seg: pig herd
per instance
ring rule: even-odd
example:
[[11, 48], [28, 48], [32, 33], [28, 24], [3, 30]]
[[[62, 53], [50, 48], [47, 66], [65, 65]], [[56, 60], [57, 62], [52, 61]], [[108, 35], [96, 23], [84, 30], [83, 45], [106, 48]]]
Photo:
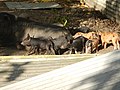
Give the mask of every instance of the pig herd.
[[[3, 46], [7, 45], [11, 46], [15, 46], [19, 49], [27, 49], [28, 51], [28, 55], [35, 54], [48, 54], [59, 55], [63, 54], [67, 52], [68, 54], [77, 53], [94, 53], [98, 51], [100, 46], [104, 46], [104, 50], [107, 46], [107, 44], [111, 43], [114, 45], [114, 49], [119, 49], [119, 37], [118, 33], [112, 32], [88, 32], [87, 28], [83, 30], [82, 29], [76, 30], [78, 31], [73, 34], [71, 31], [71, 29], [62, 27], [56, 25], [44, 24], [30, 20], [26, 18], [18, 17], [14, 15], [5, 12], [1, 12], [0, 15], [0, 45]], [[73, 31], [75, 31], [75, 29], [72, 30]]]

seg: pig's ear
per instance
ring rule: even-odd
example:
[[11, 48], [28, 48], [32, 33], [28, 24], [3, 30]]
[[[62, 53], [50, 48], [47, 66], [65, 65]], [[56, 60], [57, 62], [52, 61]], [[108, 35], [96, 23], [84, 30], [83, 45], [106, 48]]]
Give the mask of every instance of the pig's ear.
[[28, 33], [27, 35], [27, 39], [30, 39], [30, 35]]

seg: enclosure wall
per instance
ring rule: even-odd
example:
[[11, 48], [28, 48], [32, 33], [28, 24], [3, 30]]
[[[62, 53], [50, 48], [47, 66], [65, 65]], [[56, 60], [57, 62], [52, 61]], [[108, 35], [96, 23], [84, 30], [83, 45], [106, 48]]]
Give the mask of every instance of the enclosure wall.
[[103, 13], [109, 18], [119, 23], [120, 23], [120, 0], [84, 0], [87, 5], [95, 9], [99, 10]]

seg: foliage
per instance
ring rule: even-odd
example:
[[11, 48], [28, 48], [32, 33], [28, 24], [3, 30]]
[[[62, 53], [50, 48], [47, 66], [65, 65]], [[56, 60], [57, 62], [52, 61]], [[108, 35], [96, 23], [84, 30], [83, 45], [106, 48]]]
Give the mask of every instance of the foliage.
[[61, 17], [56, 17], [55, 20], [56, 23], [60, 23], [64, 25], [62, 26], [67, 26], [69, 18], [66, 16], [59, 16]]

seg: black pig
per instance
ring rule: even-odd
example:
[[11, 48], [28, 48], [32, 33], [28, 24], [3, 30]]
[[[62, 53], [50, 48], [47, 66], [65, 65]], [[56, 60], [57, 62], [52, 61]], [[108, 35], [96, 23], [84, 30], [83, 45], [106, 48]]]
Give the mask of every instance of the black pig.
[[13, 27], [16, 29], [15, 35], [18, 43], [19, 42], [20, 42], [24, 39], [28, 32], [30, 35], [31, 36], [35, 35], [33, 36], [36, 38], [42, 37], [47, 38], [52, 37], [54, 39], [59, 37], [65, 35], [68, 37], [66, 38], [70, 40], [71, 38], [72, 40], [72, 36], [68, 30], [64, 29], [65, 28], [58, 26], [45, 24], [47, 25], [44, 24], [41, 24], [36, 22], [30, 21], [17, 21], [16, 26]]
[[30, 37], [29, 33], [26, 38], [23, 40], [21, 44], [25, 46], [30, 46], [31, 48], [30, 47], [28, 55], [35, 53], [38, 54], [40, 51], [40, 53], [44, 50], [46, 50], [46, 54], [52, 54], [50, 53], [55, 54], [54, 47], [54, 46], [51, 40], [46, 39], [42, 37], [40, 38], [34, 38]]
[[22, 17], [18, 17], [14, 15], [8, 13], [2, 12], [4, 13], [0, 13], [0, 38], [2, 42], [7, 42], [7, 44], [13, 43], [15, 46], [17, 42], [17, 45], [19, 48], [20, 49], [19, 45], [22, 45], [20, 44], [22, 40], [26, 37], [29, 32], [30, 36], [33, 36], [33, 34], [35, 38], [43, 37], [46, 38], [52, 37], [54, 40], [54, 38], [58, 38], [60, 36], [65, 35], [69, 38], [67, 39], [71, 39], [72, 37], [72, 36], [69, 31], [62, 27], [54, 25], [46, 24], [42, 24], [38, 22], [33, 21]]
[[60, 36], [58, 38], [52, 39], [51, 39], [54, 44], [54, 48], [56, 52], [56, 54], [60, 54], [59, 55], [63, 53], [63, 52], [60, 51], [63, 49], [67, 49], [72, 39], [70, 40], [69, 41], [69, 37], [64, 35]]
[[11, 45], [12, 43], [12, 46], [14, 42], [15, 44], [15, 35], [13, 30], [11, 29], [13, 29], [12, 26], [14, 26], [14, 22], [16, 21], [16, 16], [5, 12], [1, 12], [0, 15], [0, 44], [3, 45], [9, 45], [7, 44]]
[[[83, 53], [85, 52], [85, 44], [88, 39], [82, 36], [80, 36], [75, 39], [73, 41], [70, 46], [70, 51], [71, 51], [75, 50], [73, 51], [76, 53], [80, 52]], [[71, 53], [73, 52], [69, 52]]]

